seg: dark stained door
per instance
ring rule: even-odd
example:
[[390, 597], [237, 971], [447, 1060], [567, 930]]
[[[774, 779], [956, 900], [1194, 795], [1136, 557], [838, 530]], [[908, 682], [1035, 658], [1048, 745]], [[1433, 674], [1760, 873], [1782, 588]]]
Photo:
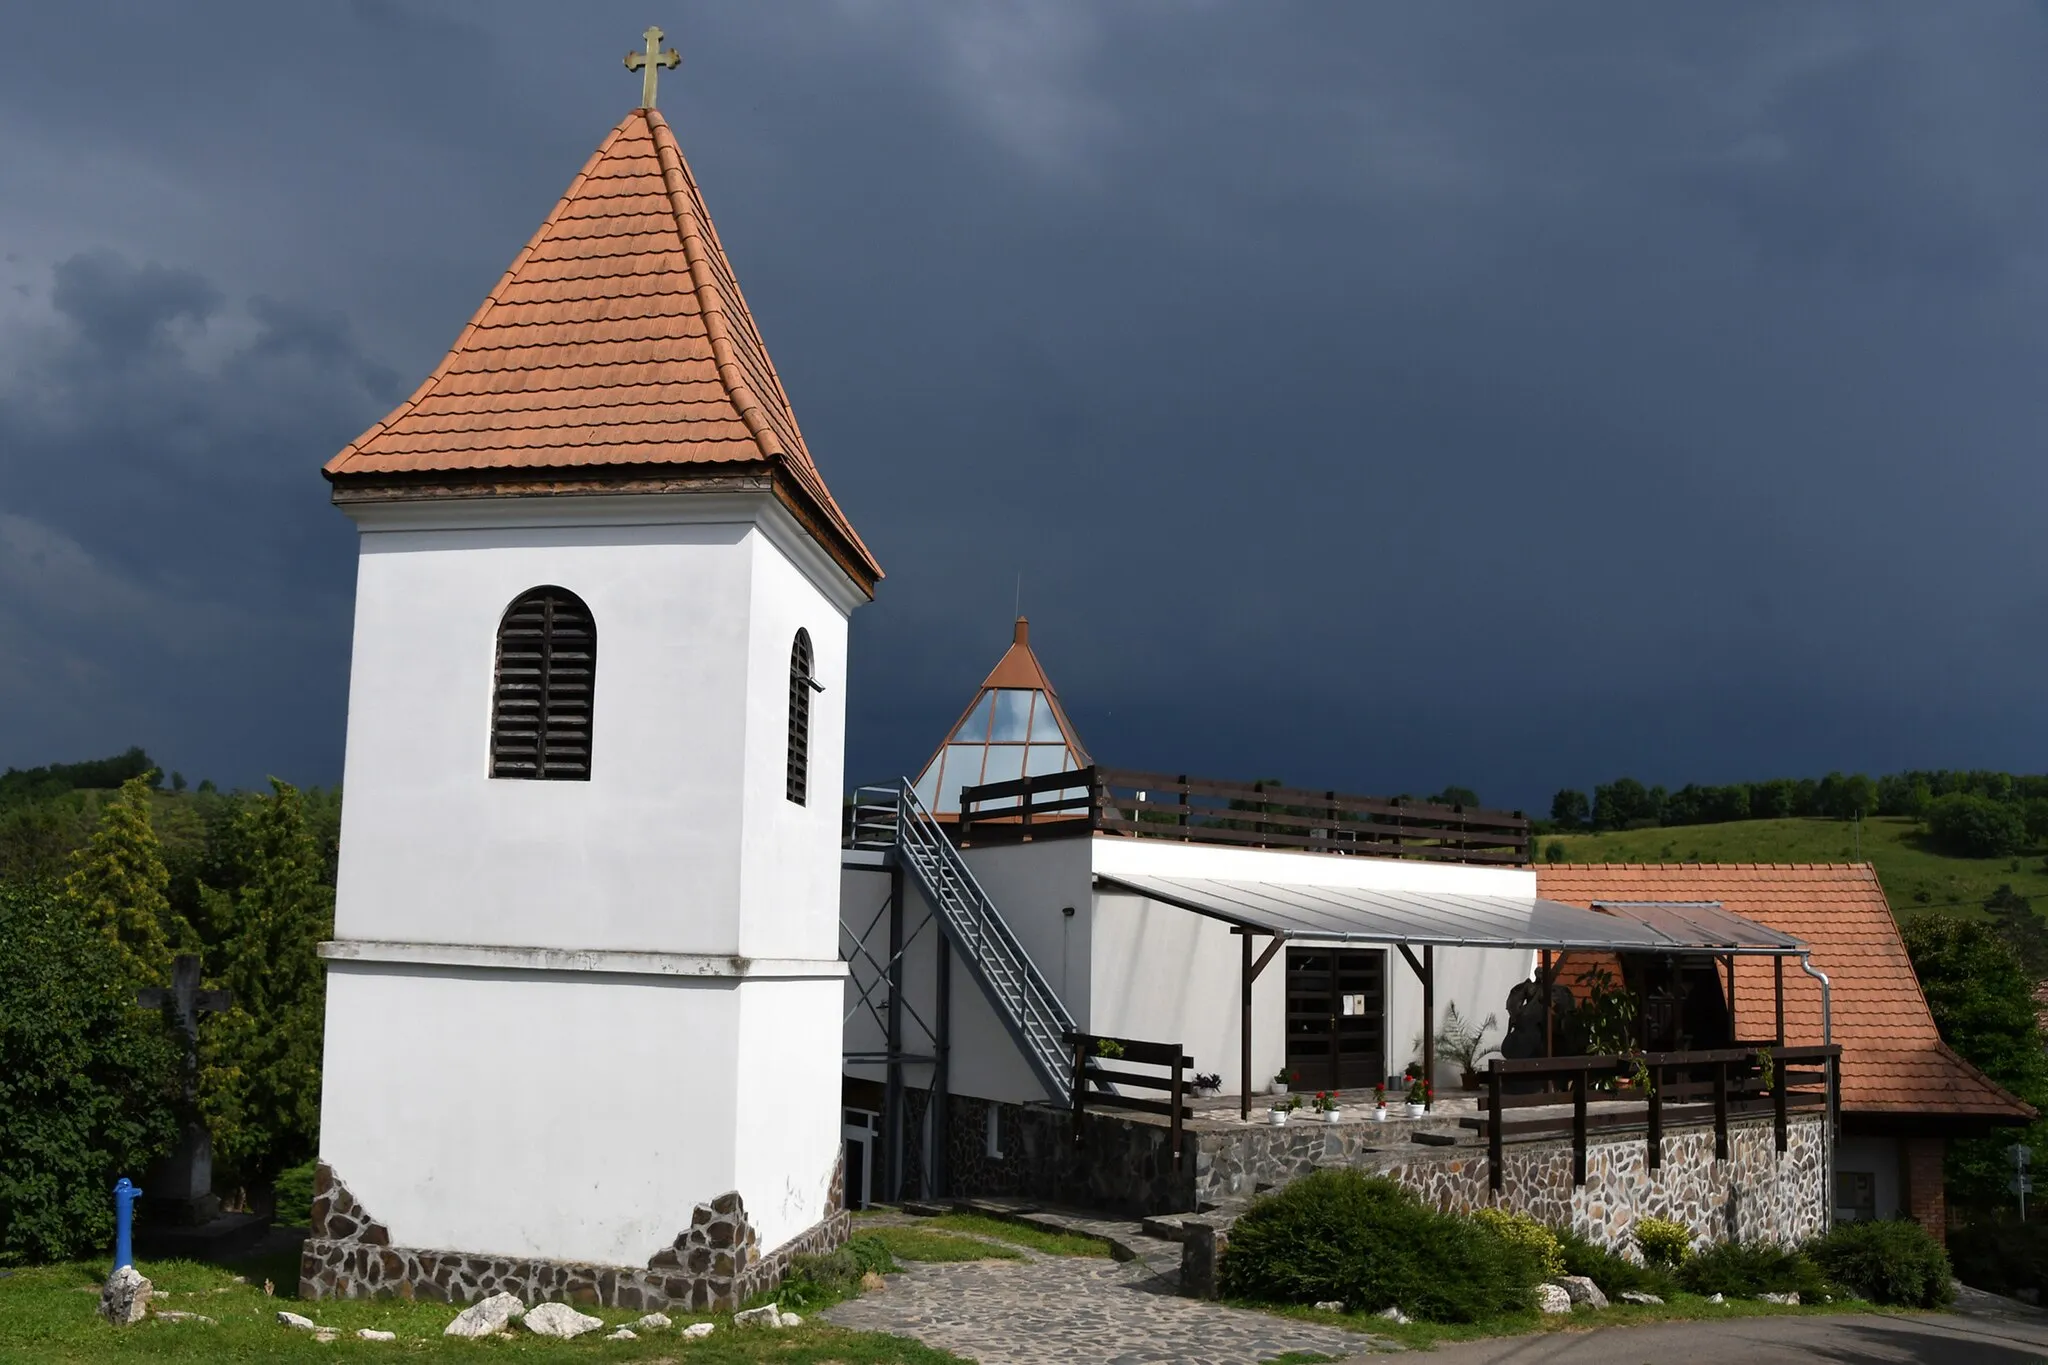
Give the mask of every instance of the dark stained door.
[[1287, 1063], [1298, 1090], [1367, 1089], [1385, 1078], [1385, 992], [1386, 954], [1380, 950], [1291, 948], [1287, 950]]

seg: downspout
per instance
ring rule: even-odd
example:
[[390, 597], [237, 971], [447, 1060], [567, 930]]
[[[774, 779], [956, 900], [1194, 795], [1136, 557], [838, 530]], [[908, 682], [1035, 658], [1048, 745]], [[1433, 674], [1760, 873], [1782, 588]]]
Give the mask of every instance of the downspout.
[[[1839, 1082], [1837, 1059], [1831, 1057], [1824, 1060], [1824, 1073], [1827, 1078], [1825, 1120], [1823, 1134], [1823, 1232], [1833, 1229], [1834, 1159], [1839, 1116], [1838, 1092]], [[1831, 1008], [1831, 983], [1827, 975], [1812, 965], [1809, 952], [1801, 952], [1800, 958], [1801, 971], [1820, 982], [1822, 1009], [1823, 1047], [1832, 1045]]]

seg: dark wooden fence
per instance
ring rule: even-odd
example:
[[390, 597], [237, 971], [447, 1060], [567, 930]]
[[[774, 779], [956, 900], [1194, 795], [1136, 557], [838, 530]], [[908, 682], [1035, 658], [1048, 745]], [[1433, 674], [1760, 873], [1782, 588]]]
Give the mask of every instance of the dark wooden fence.
[[[1193, 1069], [1193, 1058], [1183, 1054], [1182, 1045], [1078, 1033], [1066, 1035], [1073, 1055], [1072, 1107], [1075, 1146], [1081, 1146], [1084, 1114], [1088, 1108], [1133, 1111], [1165, 1116], [1168, 1120], [1171, 1151], [1175, 1172], [1182, 1170], [1184, 1123], [1194, 1115], [1187, 1101], [1187, 1073]], [[1166, 1099], [1148, 1099], [1116, 1092], [1111, 1086], [1165, 1093]], [[1110, 1065], [1114, 1062], [1158, 1068], [1154, 1073]], [[1110, 1044], [1114, 1051], [1105, 1056], [1102, 1045]]]
[[1574, 1185], [1585, 1185], [1587, 1143], [1591, 1130], [1645, 1128], [1650, 1170], [1661, 1169], [1664, 1124], [1713, 1121], [1717, 1161], [1728, 1157], [1728, 1122], [1768, 1114], [1774, 1119], [1776, 1149], [1786, 1151], [1790, 1112], [1827, 1108], [1833, 1091], [1832, 1072], [1838, 1064], [1840, 1046], [1781, 1047], [1751, 1043], [1727, 1049], [1614, 1056], [1494, 1059], [1486, 1072], [1479, 1117], [1460, 1119], [1461, 1126], [1481, 1130], [1488, 1139], [1491, 1188], [1504, 1188], [1503, 1146], [1508, 1137], [1526, 1140], [1569, 1135], [1574, 1149]]
[[1359, 855], [1405, 857], [1469, 863], [1525, 864], [1532, 860], [1531, 824], [1521, 813], [1247, 783], [1092, 766], [1078, 770], [963, 788], [958, 832], [960, 844], [1012, 842], [1099, 831], [1148, 838]]

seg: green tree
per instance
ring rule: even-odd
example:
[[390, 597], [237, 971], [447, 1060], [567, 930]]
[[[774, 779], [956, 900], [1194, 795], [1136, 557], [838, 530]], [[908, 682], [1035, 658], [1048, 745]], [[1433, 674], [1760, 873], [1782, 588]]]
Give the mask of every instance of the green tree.
[[1665, 797], [1662, 787], [1648, 788], [1634, 778], [1622, 777], [1611, 783], [1596, 786], [1592, 812], [1595, 826], [1603, 830], [1619, 830], [1652, 826], [1659, 822]]
[[150, 774], [130, 777], [102, 810], [98, 825], [84, 846], [73, 855], [73, 870], [63, 883], [64, 896], [87, 922], [99, 930], [116, 947], [125, 977], [136, 986], [168, 984], [174, 935], [167, 927], [172, 918], [167, 896], [169, 880], [159, 842], [150, 819]]
[[208, 1023], [202, 1056], [201, 1101], [222, 1164], [248, 1184], [266, 1184], [281, 1170], [311, 1158], [316, 1149], [324, 994], [316, 944], [332, 932], [332, 891], [324, 884], [321, 848], [308, 827], [304, 798], [293, 786], [272, 779], [272, 794], [248, 799], [235, 814], [238, 881], [233, 892], [204, 888], [202, 894], [218, 945], [218, 979], [234, 993], [233, 1008]]
[[1983, 795], [1957, 792], [1937, 798], [1928, 810], [1927, 823], [1930, 836], [1939, 849], [1954, 856], [1986, 858], [2010, 856], [2021, 851], [2026, 839], [2024, 819], [2018, 807]]
[[1590, 802], [1585, 793], [1574, 789], [1562, 789], [1555, 794], [1550, 809], [1550, 820], [1561, 827], [1578, 828], [1587, 824], [1591, 814]]
[[109, 1188], [121, 1174], [139, 1177], [175, 1141], [179, 1054], [157, 1014], [134, 1007], [134, 988], [119, 948], [79, 914], [68, 898], [49, 885], [0, 884], [0, 1262], [57, 1260], [104, 1251], [114, 1228]]
[[[2040, 1109], [2048, 1110], [2048, 1063], [2032, 997], [2034, 979], [1996, 924], [1931, 914], [1909, 922], [1903, 931], [1906, 946], [1939, 1032], [1949, 1047], [2013, 1094]], [[2011, 1166], [2004, 1149], [2015, 1139], [2009, 1135], [1951, 1143], [1948, 1166], [1951, 1194], [1961, 1202], [1985, 1206], [2003, 1203]], [[2034, 1146], [2048, 1141], [2048, 1125], [2037, 1123], [2021, 1137]]]
[[1455, 785], [1451, 785], [1428, 797], [1428, 801], [1438, 804], [1476, 808], [1480, 806], [1479, 798], [1475, 790]]

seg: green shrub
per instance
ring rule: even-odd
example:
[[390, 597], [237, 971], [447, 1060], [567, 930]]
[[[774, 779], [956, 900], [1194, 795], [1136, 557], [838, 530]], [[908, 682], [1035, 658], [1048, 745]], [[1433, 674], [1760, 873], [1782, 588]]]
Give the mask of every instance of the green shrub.
[[2021, 1291], [2048, 1292], [2048, 1224], [2014, 1222], [2008, 1218], [1977, 1218], [1949, 1232], [1947, 1251], [1956, 1277], [1972, 1287], [2007, 1296], [2017, 1296]]
[[1946, 1251], [1921, 1225], [1909, 1219], [1844, 1223], [1806, 1245], [1805, 1253], [1828, 1278], [1859, 1297], [1880, 1304], [1939, 1309], [1952, 1302], [1951, 1267]]
[[900, 1268], [881, 1239], [862, 1233], [831, 1253], [792, 1256], [790, 1267], [774, 1296], [784, 1307], [798, 1311], [812, 1311], [856, 1294], [866, 1273], [891, 1274]]
[[1685, 1225], [1666, 1219], [1647, 1217], [1634, 1221], [1632, 1232], [1634, 1242], [1648, 1264], [1674, 1269], [1690, 1258], [1692, 1234]]
[[2021, 851], [2027, 840], [2024, 815], [2018, 807], [1986, 796], [1957, 792], [1936, 799], [1928, 810], [1927, 823], [1933, 842], [1944, 852], [1955, 856], [1979, 858], [2006, 857]]
[[1652, 1264], [1638, 1265], [1619, 1254], [1597, 1245], [1570, 1229], [1557, 1229], [1556, 1233], [1565, 1274], [1584, 1276], [1591, 1279], [1611, 1298], [1633, 1291], [1665, 1297], [1675, 1286], [1668, 1270]]
[[1540, 1269], [1540, 1277], [1546, 1279], [1566, 1273], [1565, 1262], [1558, 1235], [1554, 1230], [1529, 1215], [1498, 1208], [1488, 1208], [1475, 1211], [1471, 1217], [1496, 1236], [1527, 1251]]
[[0, 1263], [54, 1260], [95, 1254], [110, 1245], [114, 1224], [111, 1187], [122, 1174], [146, 1185], [147, 1167], [171, 1148], [177, 1129], [173, 1106], [181, 1071], [179, 1055], [156, 1013], [138, 1010], [114, 940], [100, 933], [64, 898], [49, 889], [0, 884]]
[[301, 1226], [309, 1222], [312, 1203], [317, 1161], [310, 1160], [279, 1173], [274, 1185], [275, 1219], [280, 1225]]
[[1531, 1308], [1531, 1289], [1543, 1270], [1527, 1249], [1498, 1237], [1470, 1218], [1438, 1212], [1393, 1182], [1351, 1170], [1317, 1171], [1253, 1205], [1235, 1224], [1220, 1270], [1224, 1296], [1275, 1303], [1310, 1303], [1333, 1298], [1370, 1312], [1394, 1305], [1414, 1317], [1443, 1322], [1469, 1322]]
[[1676, 1278], [1682, 1287], [1698, 1295], [1723, 1294], [1731, 1298], [1754, 1298], [1761, 1294], [1797, 1292], [1803, 1301], [1822, 1302], [1830, 1295], [1830, 1285], [1816, 1264], [1797, 1250], [1764, 1241], [1717, 1243], [1693, 1255], [1677, 1270]]

